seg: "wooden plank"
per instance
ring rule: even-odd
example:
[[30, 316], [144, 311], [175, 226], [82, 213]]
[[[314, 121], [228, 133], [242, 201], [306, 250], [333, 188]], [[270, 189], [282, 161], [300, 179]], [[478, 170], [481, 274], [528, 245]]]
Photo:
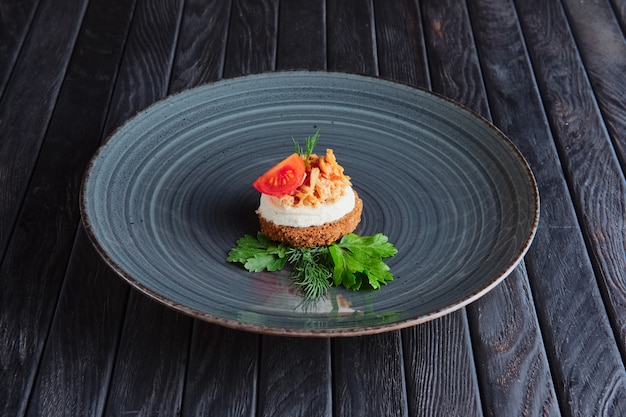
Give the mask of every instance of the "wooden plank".
[[[257, 408], [258, 370], [259, 364], [258, 355], [261, 336], [205, 323], [196, 320], [194, 323], [183, 396], [181, 415], [186, 416], [218, 415], [223, 416], [254, 416]], [[215, 81], [222, 76], [226, 57], [226, 41], [228, 37], [231, 2], [194, 0], [186, 2], [175, 59], [170, 92], [191, 88], [205, 82]]]
[[604, 307], [565, 181], [561, 173], [560, 162], [544, 112], [522, 37], [515, 9], [511, 2], [483, 0], [468, 4], [494, 121], [518, 146], [533, 168], [542, 197], [540, 225], [533, 244], [526, 258], [526, 264], [548, 355], [561, 412], [566, 415], [602, 415], [601, 410], [623, 410], [624, 388], [624, 367]]
[[413, 0], [401, 0], [392, 2], [381, 0], [376, 0], [374, 4], [376, 41], [379, 71], [380, 76], [415, 85], [424, 88], [430, 88], [430, 76], [428, 68], [423, 30], [421, 23], [422, 17], [418, 4]]
[[124, 122], [138, 112], [153, 103], [162, 98], [167, 94], [170, 81], [170, 75], [173, 65], [173, 53], [176, 46], [179, 27], [182, 14], [183, 0], [163, 0], [155, 1], [139, 0], [136, 9], [121, 65], [111, 104], [112, 111], [108, 115], [105, 127], [105, 136], [109, 135]]
[[468, 308], [468, 313], [474, 348], [475, 361], [481, 388], [481, 397], [485, 415], [494, 416], [557, 416], [561, 415], [544, 344], [537, 320], [532, 309], [533, 302], [525, 267], [522, 263], [504, 282]]
[[373, 7], [372, 0], [352, 0], [348, 1], [327, 1], [327, 60], [329, 69], [364, 74], [377, 75], [378, 71]]
[[[133, 289], [127, 308], [122, 337], [119, 345], [110, 388], [104, 415], [123, 415], [129, 413], [176, 415], [181, 407], [192, 320], [152, 301]], [[166, 95], [182, 13], [183, 3], [178, 0], [165, 0], [157, 2], [143, 1], [138, 2], [131, 26], [112, 100], [111, 109], [105, 128], [105, 134], [110, 132], [129, 116]]]
[[124, 326], [106, 402], [105, 416], [140, 415], [178, 415], [181, 408], [192, 321], [187, 317], [177, 314], [150, 300], [144, 295], [132, 289], [124, 323]]
[[43, 1], [33, 24], [33, 28], [28, 36], [13, 70], [14, 75], [6, 87], [0, 103], [0, 137], [12, 139], [0, 141], [0, 261], [4, 255], [16, 216], [20, 206], [57, 97], [79, 28], [79, 24], [86, 8], [87, 0], [76, 2], [65, 2], [61, 4], [51, 1]]
[[403, 330], [403, 347], [409, 410], [411, 416], [429, 416], [446, 415], [481, 416], [482, 413], [467, 321], [465, 310], [461, 310], [425, 324]]
[[[531, 51], [545, 56], [536, 64], [541, 72], [540, 83], [554, 110], [549, 115], [561, 152], [565, 155], [564, 166], [574, 185], [572, 189], [585, 235], [590, 244], [592, 258], [608, 301], [608, 309], [612, 317], [623, 355], [626, 355], [626, 294], [623, 276], [626, 269], [626, 211], [624, 170], [626, 163], [626, 89], [617, 87], [626, 85], [626, 40], [609, 6], [601, 1], [594, 7], [592, 19], [584, 16], [593, 11], [585, 5], [575, 7], [565, 1], [565, 6], [579, 50], [571, 39], [556, 39], [553, 33], [547, 33], [560, 48], [550, 51], [539, 42], [539, 37], [546, 35], [545, 30], [541, 31], [535, 22], [541, 20], [538, 11], [546, 11], [546, 6], [528, 9], [527, 5], [519, 6], [528, 14], [527, 25], [533, 39]], [[569, 81], [566, 85], [555, 83], [553, 78], [566, 76]], [[561, 11], [559, 23], [567, 31], [567, 23]], [[559, 57], [566, 64], [556, 68], [553, 61]], [[622, 162], [621, 168], [611, 142], [611, 138]], [[586, 73], [579, 60], [578, 50], [584, 62]], [[567, 94], [569, 101], [561, 99]]]
[[184, 400], [180, 416], [207, 416], [218, 415], [222, 417], [252, 417], [256, 415], [257, 396], [259, 335], [230, 329], [201, 322], [196, 320], [194, 326], [184, 391]]
[[[336, 339], [332, 341], [333, 387], [333, 407], [335, 416], [408, 416], [402, 353], [402, 339], [400, 330], [376, 335]], [[327, 2], [328, 62], [329, 70], [377, 75], [378, 71], [373, 3], [367, 0]]]
[[204, 83], [217, 80], [222, 77], [226, 50], [225, 46], [227, 40], [231, 8], [231, 0], [190, 0], [185, 2], [184, 12], [172, 76], [170, 87], [170, 94]]
[[620, 0], [611, 0], [611, 5], [621, 26], [622, 32], [626, 33], [626, 3]]
[[0, 361], [2, 367], [0, 381], [0, 415], [23, 415], [34, 379], [64, 276], [79, 221], [78, 196], [81, 179], [89, 158], [98, 144], [130, 17], [133, 2], [121, 1], [92, 1], [87, 11], [67, 72], [67, 76], [60, 91], [56, 109], [52, 116], [30, 184], [3, 262], [0, 266], [0, 280], [3, 284], [0, 293]]
[[[524, 288], [528, 288], [527, 276], [523, 265], [488, 295], [469, 306], [467, 312], [470, 323], [473, 348], [480, 385], [483, 410], [485, 414], [494, 416], [539, 415], [545, 412], [556, 417], [559, 412], [546, 354], [536, 316], [532, 299]], [[467, 9], [463, 1], [423, 1], [422, 6], [424, 12], [426, 35], [434, 90], [465, 105], [490, 120], [490, 112]]]
[[405, 384], [401, 332], [395, 331], [374, 335], [341, 339], [333, 341], [334, 412], [334, 416], [408, 416], [406, 386]]
[[233, 0], [227, 50], [228, 57], [225, 63], [224, 76], [229, 77], [273, 70], [275, 66], [278, 12], [278, 0], [261, 0], [253, 2], [242, 0]]
[[0, 99], [2, 96], [6, 85], [26, 37], [39, 3], [39, 0], [30, 0], [28, 1], [15, 1], [9, 2], [5, 1], [0, 3]]
[[[460, 412], [467, 415], [481, 415], [480, 397], [472, 357], [472, 350], [465, 310], [403, 331], [402, 336], [408, 409], [409, 415], [420, 416], [441, 414], [454, 415]], [[429, 89], [431, 77], [438, 77], [445, 71], [442, 63], [429, 65], [434, 73], [429, 72], [428, 60], [437, 59], [437, 53], [456, 55], [456, 50], [440, 48], [426, 57], [425, 33], [430, 34], [430, 28], [421, 26], [422, 14], [416, 4], [411, 2], [375, 2], [377, 43], [379, 59], [380, 75]], [[455, 10], [445, 10], [446, 16], [451, 21], [455, 21]], [[424, 10], [432, 14], [435, 6], [422, 6]]]
[[489, 119], [490, 115], [474, 40], [466, 8], [461, 1], [448, 0], [441, 2], [426, 0], [421, 2], [424, 16], [424, 28], [427, 41], [428, 58], [431, 70], [432, 86], [433, 90], [469, 107], [477, 113]]
[[100, 415], [103, 411], [122, 319], [128, 292], [126, 287], [104, 262], [91, 246], [84, 231], [80, 228], [54, 318], [28, 408], [27, 416], [48, 416], [57, 415], [90, 416]]
[[326, 4], [324, 0], [281, 0], [280, 5], [277, 62], [277, 68], [282, 70], [295, 69], [322, 70], [327, 67], [326, 42]]
[[[570, 23], [571, 30], [574, 36], [604, 118], [608, 130], [611, 135], [623, 167], [626, 171], [626, 89], [620, 87], [626, 84], [626, 37], [616, 17], [615, 12], [608, 0], [581, 3], [570, 0], [562, 0], [563, 5]], [[621, 8], [617, 9], [623, 25], [626, 9], [622, 2]], [[622, 327], [621, 332], [626, 331]]]
[[[181, 408], [192, 323], [191, 319], [162, 306], [133, 290], [130, 297], [124, 322], [124, 329], [114, 365], [111, 387], [108, 393], [105, 414], [114, 416], [137, 413], [144, 413], [148, 415], [177, 415]], [[112, 111], [107, 119], [106, 132], [110, 132], [128, 117], [167, 94], [181, 19], [183, 4], [181, 0], [164, 0], [159, 2], [139, 1], [134, 16], [112, 101]]]
[[264, 336], [261, 351], [260, 366], [258, 416], [295, 416], [328, 417], [332, 416], [332, 383], [330, 349], [330, 339], [291, 338], [272, 336]]

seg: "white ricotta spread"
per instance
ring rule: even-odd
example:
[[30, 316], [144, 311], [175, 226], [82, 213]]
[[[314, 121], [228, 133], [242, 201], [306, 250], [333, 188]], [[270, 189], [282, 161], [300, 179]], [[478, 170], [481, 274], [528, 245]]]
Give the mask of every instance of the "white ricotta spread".
[[314, 208], [306, 206], [297, 207], [281, 205], [279, 198], [271, 196], [265, 194], [261, 194], [260, 203], [257, 213], [261, 215], [264, 219], [271, 221], [277, 225], [283, 226], [300, 227], [319, 226], [325, 223], [338, 220], [353, 210], [355, 205], [355, 197], [352, 188], [348, 186], [345, 190], [344, 195], [335, 202], [327, 204], [321, 204]]

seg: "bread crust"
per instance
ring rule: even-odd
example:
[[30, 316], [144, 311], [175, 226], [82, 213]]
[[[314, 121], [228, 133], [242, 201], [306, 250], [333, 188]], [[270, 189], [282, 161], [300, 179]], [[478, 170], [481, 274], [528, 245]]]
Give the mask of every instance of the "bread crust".
[[355, 205], [352, 211], [336, 221], [326, 223], [320, 226], [298, 227], [276, 225], [274, 222], [265, 219], [259, 213], [260, 231], [272, 240], [289, 244], [294, 247], [307, 247], [329, 245], [338, 240], [345, 235], [354, 231], [356, 227], [360, 222], [363, 204], [355, 190]]

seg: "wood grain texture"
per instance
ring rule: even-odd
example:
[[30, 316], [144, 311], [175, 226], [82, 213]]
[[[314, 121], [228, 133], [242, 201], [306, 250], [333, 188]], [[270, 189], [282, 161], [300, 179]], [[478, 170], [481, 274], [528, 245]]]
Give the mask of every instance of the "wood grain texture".
[[[401, 354], [402, 348], [402, 339], [399, 330], [372, 336], [332, 340], [333, 360], [333, 416], [408, 416], [407, 407], [404, 374], [404, 365]], [[330, 70], [377, 75], [378, 71], [375, 44], [375, 32], [372, 2], [356, 0], [327, 3], [328, 47], [328, 64]]]
[[53, 1], [44, 1], [41, 5], [32, 28], [13, 70], [14, 75], [6, 87], [0, 103], [0, 138], [12, 138], [0, 141], [0, 259], [2, 259], [35, 162], [36, 157], [52, 112], [79, 28], [79, 24], [86, 8], [87, 1], [58, 3]]
[[272, 70], [275, 68], [278, 12], [278, 0], [261, 0], [253, 2], [242, 0], [233, 0], [227, 48], [227, 57], [224, 69], [224, 76], [229, 77]]
[[481, 406], [469, 335], [465, 310], [460, 310], [429, 323], [402, 330], [406, 385], [409, 411], [410, 416], [482, 416]]
[[472, 346], [465, 309], [435, 320], [403, 330], [402, 335], [409, 416], [437, 416], [452, 415], [483, 416], [479, 388], [472, 351]]
[[128, 292], [126, 286], [105, 264], [91, 246], [82, 227], [78, 235], [64, 284], [39, 369], [28, 408], [27, 416], [91, 416], [100, 415], [104, 409], [115, 353], [120, 334], [120, 327]]
[[[403, 331], [402, 335], [409, 416], [442, 415], [481, 415], [481, 407], [477, 381], [472, 359], [472, 347], [465, 310]], [[438, 77], [449, 69], [449, 79], [461, 78], [448, 55], [456, 56], [459, 52], [441, 42], [436, 48], [429, 43], [429, 55], [422, 46], [425, 33], [433, 29], [427, 25], [422, 28], [422, 13], [414, 4], [391, 2], [376, 2], [375, 6], [377, 38], [380, 72], [382, 76], [393, 75], [394, 79], [429, 89], [430, 77]], [[458, 20], [452, 15], [460, 13], [449, 7], [444, 13], [449, 20]], [[438, 64], [431, 63], [432, 75], [429, 71], [427, 59], [437, 59], [437, 53], [441, 58]], [[445, 35], [458, 37], [458, 29]], [[432, 13], [440, 2], [426, 10]], [[408, 62], [409, 66], [398, 65], [398, 62]], [[471, 42], [471, 36], [465, 38], [465, 43]], [[463, 46], [460, 51], [464, 52], [467, 46]], [[464, 43], [460, 40], [456, 44]], [[406, 45], [413, 45], [406, 49]]]
[[417, 3], [413, 0], [390, 1], [378, 0], [374, 2], [376, 38], [379, 72], [380, 76], [415, 85], [424, 88], [430, 88], [430, 78], [426, 55], [421, 13]]
[[173, 65], [173, 56], [176, 46], [183, 4], [183, 0], [162, 0], [158, 1], [138, 0], [119, 73], [111, 105], [112, 110], [108, 116], [105, 127], [105, 136], [109, 135], [124, 122], [139, 111], [165, 96], [170, 83], [170, 76]]
[[260, 373], [258, 389], [259, 394], [257, 416], [297, 416], [328, 417], [332, 416], [332, 377], [329, 339], [292, 338], [271, 336], [264, 336], [260, 361]]
[[[626, 346], [626, 285], [621, 277], [626, 268], [626, 250], [623, 231], [626, 227], [626, 206], [623, 197], [626, 193], [626, 184], [603, 119], [573, 39], [570, 34], [567, 20], [560, 5], [553, 2], [531, 2], [519, 3], [520, 16], [529, 44], [529, 51], [533, 59], [539, 85], [547, 106], [548, 116], [561, 153], [564, 167], [570, 179], [571, 186], [583, 228], [588, 239], [601, 281], [610, 303], [608, 309], [612, 312], [623, 353]], [[551, 17], [550, 26], [545, 26], [547, 16]], [[571, 90], [579, 93], [571, 95]], [[596, 182], [588, 179], [597, 178]]]
[[327, 3], [327, 60], [329, 69], [356, 73], [378, 75], [378, 68], [376, 51], [373, 7], [372, 0], [351, 0], [347, 1], [331, 1]]
[[[486, 296], [467, 307], [467, 314], [473, 324], [471, 332], [474, 355], [476, 359], [481, 392], [490, 392], [489, 396], [481, 396], [484, 415], [499, 416], [503, 415], [512, 416], [547, 411], [553, 416], [559, 413], [549, 367], [532, 300], [527, 293], [519, 291], [520, 287], [527, 286], [527, 275], [521, 272], [522, 266]], [[465, 2], [455, 1], [423, 1], [422, 5], [425, 21], [425, 31], [428, 42], [428, 56], [430, 60], [434, 90], [461, 103], [489, 120], [491, 116], [470, 21]], [[523, 394], [531, 401], [520, 402], [521, 389], [528, 390]], [[500, 329], [499, 333], [486, 333], [484, 329], [495, 328]], [[512, 358], [519, 362], [514, 367], [511, 363]], [[507, 327], [500, 327], [501, 323], [506, 323]], [[492, 314], [481, 314], [489, 310]]]
[[[521, 29], [512, 3], [481, 0], [469, 4], [470, 14], [494, 120], [518, 146], [534, 170], [541, 196], [541, 221], [533, 244], [525, 260], [550, 363], [561, 412], [565, 415], [601, 415], [608, 412], [623, 413], [624, 383], [624, 367], [611, 329], [565, 181], [560, 171], [560, 163], [548, 124], [542, 109], [542, 104], [521, 35]], [[577, 343], [571, 343], [571, 338], [577, 338]], [[574, 259], [579, 262], [566, 261]]]
[[[228, 329], [194, 320], [189, 357], [186, 368], [186, 375], [181, 416], [198, 416], [217, 415], [227, 417], [256, 416], [259, 360], [258, 358], [260, 335]], [[193, 1], [186, 4], [182, 21], [172, 77], [170, 92], [191, 88], [205, 82], [215, 81], [221, 77], [224, 71], [231, 5], [229, 1]]]
[[64, 276], [79, 221], [78, 202], [79, 185], [87, 162], [99, 141], [132, 9], [132, 2], [119, 1], [94, 1], [89, 5], [64, 82], [41, 149], [5, 258], [0, 267], [0, 399], [0, 415], [22, 416], [40, 358]]
[[327, 66], [326, 41], [326, 17], [325, 0], [281, 0], [280, 5], [277, 63], [277, 68], [282, 70], [295, 69], [324, 70]]
[[421, 2], [423, 13], [425, 33], [433, 90], [469, 107], [474, 111], [489, 119], [490, 115], [485, 93], [480, 66], [477, 55], [471, 26], [464, 2], [453, 0], [438, 1], [426, 0]]
[[333, 396], [334, 416], [408, 416], [407, 400], [400, 330], [394, 332], [368, 336], [345, 338], [333, 340]]
[[144, 295], [132, 289], [124, 321], [124, 327], [119, 346], [106, 402], [105, 416], [141, 415], [150, 416], [170, 416], [180, 414], [192, 320], [148, 299]]
[[173, 93], [221, 78], [223, 73], [231, 8], [231, 0], [215, 0], [205, 1], [199, 0], [186, 1], [182, 20], [169, 92]]
[[[536, 65], [540, 74], [539, 82], [552, 110], [548, 114], [561, 150], [570, 181], [585, 235], [590, 242], [592, 258], [608, 300], [608, 309], [611, 313], [622, 350], [622, 354], [626, 356], [626, 283], [623, 276], [626, 269], [626, 246], [625, 242], [626, 218], [626, 182], [610, 138], [616, 141], [619, 156], [625, 157], [623, 147], [626, 143], [626, 92], [621, 89], [607, 88], [608, 83], [626, 84], [626, 39], [620, 38], [620, 29], [609, 10], [602, 6], [603, 13], [596, 13], [593, 19], [583, 19], [579, 11], [570, 11], [573, 33], [585, 33], [590, 29], [597, 37], [592, 47], [589, 35], [577, 35], [581, 54], [585, 62], [589, 78], [582, 65], [573, 39], [559, 34], [568, 32], [567, 22], [561, 8], [546, 9], [550, 2], [529, 7], [525, 4], [518, 7], [524, 10], [524, 22], [533, 41], [529, 47], [532, 54], [543, 57]], [[542, 12], [554, 16], [550, 33], [538, 26], [545, 23]], [[550, 48], [538, 38], [546, 36], [551, 40]], [[566, 76], [567, 83], [554, 82]], [[579, 25], [593, 25], [582, 31]], [[562, 26], [558, 32], [553, 28]], [[570, 91], [581, 91], [574, 95]]]
[[[562, 1], [570, 23], [571, 30], [574, 36], [604, 118], [608, 130], [612, 137], [624, 170], [626, 170], [626, 89], [621, 87], [626, 84], [626, 37], [608, 0], [589, 2], [580, 2], [569, 0]], [[624, 17], [623, 3], [622, 9], [618, 9], [622, 18]]]
[[252, 417], [257, 415], [258, 366], [259, 340], [260, 336], [252, 333], [237, 331], [201, 322], [195, 320], [189, 357], [181, 415], [199, 417], [217, 415], [225, 417]]
[[486, 416], [557, 416], [561, 415], [543, 341], [536, 318], [528, 308], [532, 309], [532, 297], [524, 264], [521, 264], [504, 282], [468, 308], [468, 316], [470, 321], [478, 376], [481, 386], [483, 410]]
[[626, 3], [620, 0], [610, 0], [612, 7], [621, 26], [622, 32], [626, 33]]
[[[127, 414], [150, 415], [176, 415], [181, 407], [192, 320], [154, 302], [136, 291], [132, 291], [126, 312], [123, 333], [119, 346], [104, 415], [118, 416]], [[109, 132], [129, 116], [167, 94], [174, 54], [182, 11], [182, 2], [165, 0], [158, 2], [141, 1], [137, 4], [113, 96], [111, 109], [104, 132]]]
[[0, 98], [2, 97], [4, 90], [25, 39], [40, 1], [34, 0], [22, 1], [18, 0], [16, 1], [6, 1], [0, 2]]

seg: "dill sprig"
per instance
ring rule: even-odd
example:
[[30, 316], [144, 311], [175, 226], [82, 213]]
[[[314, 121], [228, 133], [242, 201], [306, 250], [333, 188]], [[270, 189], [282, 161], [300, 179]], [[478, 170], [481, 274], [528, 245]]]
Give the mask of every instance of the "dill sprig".
[[319, 138], [320, 129], [318, 129], [315, 134], [305, 139], [305, 149], [303, 150], [300, 144], [296, 140], [296, 139], [292, 137], [295, 152], [302, 156], [305, 162], [309, 163], [308, 162], [310, 156], [313, 152], [315, 146]]
[[331, 285], [332, 271], [327, 265], [328, 264], [329, 252], [327, 247], [321, 246], [320, 247], [298, 248], [292, 248], [287, 251], [288, 257], [288, 262], [293, 265], [294, 269], [292, 279], [295, 285], [300, 288], [307, 299], [318, 299], [326, 294]]

